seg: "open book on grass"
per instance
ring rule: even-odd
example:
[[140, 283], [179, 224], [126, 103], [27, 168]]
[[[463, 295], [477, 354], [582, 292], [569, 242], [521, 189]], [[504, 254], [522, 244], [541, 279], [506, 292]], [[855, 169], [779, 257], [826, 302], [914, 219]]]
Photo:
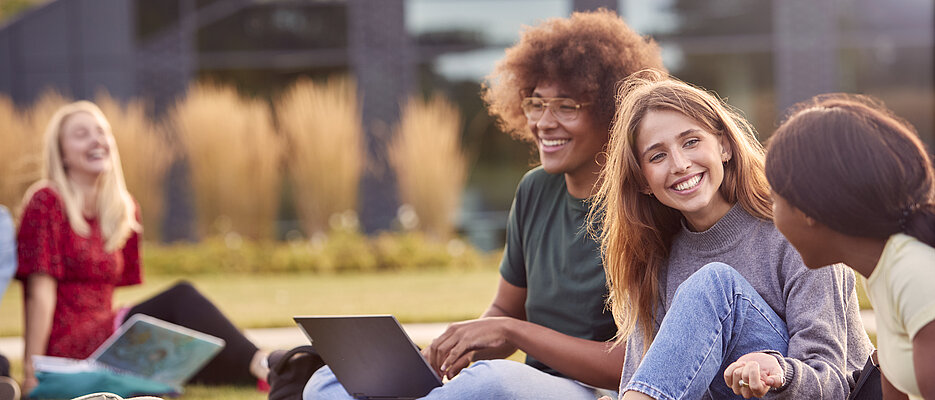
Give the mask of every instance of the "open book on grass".
[[[181, 393], [181, 386], [196, 373], [224, 347], [224, 340], [141, 314], [136, 314], [129, 319], [88, 358], [83, 360], [46, 356], [34, 356], [32, 360], [36, 371], [43, 373], [46, 378], [62, 379], [66, 375], [84, 376], [104, 371], [119, 377], [124, 376], [135, 382], [150, 382], [170, 387], [177, 393]], [[44, 382], [40, 376], [39, 390]]]

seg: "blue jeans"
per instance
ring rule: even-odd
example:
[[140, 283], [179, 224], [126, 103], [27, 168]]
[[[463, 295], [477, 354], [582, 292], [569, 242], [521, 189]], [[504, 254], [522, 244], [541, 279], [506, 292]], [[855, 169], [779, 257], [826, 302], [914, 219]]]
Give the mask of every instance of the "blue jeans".
[[769, 350], [786, 354], [789, 338], [785, 323], [737, 271], [724, 263], [712, 263], [704, 266], [681, 284], [653, 342], [630, 381], [622, 386], [621, 393], [630, 390], [641, 392], [657, 399], [700, 399], [706, 394], [713, 399], [742, 399], [724, 383], [723, 374], [728, 365], [746, 353]]
[[[488, 360], [476, 362], [462, 371], [453, 379], [430, 392], [424, 399], [571, 399], [594, 400], [599, 396], [606, 394], [616, 398], [616, 393], [592, 388], [570, 379], [554, 376], [540, 371], [523, 363], [507, 360]], [[304, 389], [303, 400], [322, 399], [352, 399], [328, 367], [322, 367], [311, 378]]]

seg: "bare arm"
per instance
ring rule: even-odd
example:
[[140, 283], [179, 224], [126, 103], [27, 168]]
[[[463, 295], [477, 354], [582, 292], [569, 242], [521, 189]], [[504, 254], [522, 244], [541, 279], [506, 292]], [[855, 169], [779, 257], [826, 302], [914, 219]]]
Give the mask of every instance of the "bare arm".
[[[481, 318], [496, 317], [507, 317], [522, 321], [526, 321], [525, 304], [527, 289], [515, 286], [509, 283], [501, 277], [499, 283], [498, 290], [492, 303], [488, 308], [481, 316]], [[487, 359], [500, 359], [508, 357], [514, 353], [518, 348], [514, 345], [507, 342], [502, 346], [494, 348], [482, 349], [472, 352], [471, 361]]]
[[624, 355], [623, 346], [610, 351], [611, 343], [587, 340], [569, 336], [536, 324], [525, 321], [524, 308], [526, 289], [514, 286], [502, 279], [494, 302], [481, 319], [452, 324], [427, 350], [427, 359], [440, 372], [451, 378], [467, 366], [472, 358], [477, 359], [508, 355], [518, 348], [565, 375], [573, 379], [602, 388], [618, 388]]
[[23, 388], [24, 393], [28, 393], [37, 383], [31, 360], [33, 355], [42, 355], [46, 353], [46, 348], [50, 334], [57, 293], [57, 281], [47, 274], [36, 273], [29, 276], [26, 282], [25, 295], [24, 368], [24, 377]]
[[888, 400], [909, 400], [907, 395], [897, 389], [886, 379], [885, 375], [881, 372], [881, 388], [883, 399]]
[[916, 333], [912, 340], [913, 350], [913, 360], [915, 372], [915, 378], [920, 390], [922, 397], [926, 399], [935, 399], [935, 320], [927, 324]]

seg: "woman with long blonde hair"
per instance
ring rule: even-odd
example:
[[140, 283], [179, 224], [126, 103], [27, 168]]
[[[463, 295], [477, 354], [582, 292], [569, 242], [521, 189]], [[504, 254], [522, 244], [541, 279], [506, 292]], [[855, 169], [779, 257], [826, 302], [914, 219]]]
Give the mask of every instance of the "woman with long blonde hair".
[[844, 399], [850, 391], [850, 372], [861, 366], [872, 349], [859, 318], [854, 276], [841, 267], [828, 268], [821, 274], [808, 274], [798, 254], [773, 226], [769, 189], [763, 170], [764, 152], [751, 125], [735, 110], [710, 93], [654, 71], [641, 71], [625, 81], [618, 91], [618, 108], [599, 188], [589, 218], [599, 226], [602, 253], [610, 295], [608, 300], [618, 327], [617, 345], [627, 348], [620, 389], [623, 399], [744, 398], [772, 395], [783, 398]]
[[34, 355], [48, 355], [80, 359], [86, 358], [114, 332], [117, 327], [134, 314], [141, 313], [223, 338], [227, 344], [224, 350], [195, 376], [194, 380], [205, 383], [238, 383], [264, 379], [267, 372], [261, 363], [265, 356], [231, 324], [215, 306], [187, 283], [181, 283], [138, 305], [115, 310], [111, 307], [115, 287], [138, 284], [142, 281], [140, 247], [141, 226], [138, 207], [126, 188], [117, 149], [109, 123], [99, 108], [91, 102], [79, 101], [62, 107], [53, 115], [46, 129], [42, 178], [28, 190], [18, 233], [18, 269], [15, 276], [25, 284], [25, 310], [24, 393], [29, 393], [38, 383], [31, 360]]

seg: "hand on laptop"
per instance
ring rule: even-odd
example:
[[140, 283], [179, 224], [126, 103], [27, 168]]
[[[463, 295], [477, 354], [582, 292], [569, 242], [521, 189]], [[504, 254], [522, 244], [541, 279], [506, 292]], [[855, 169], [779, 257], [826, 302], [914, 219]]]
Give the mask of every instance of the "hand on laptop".
[[450, 379], [457, 375], [460, 371], [469, 365], [475, 352], [489, 350], [496, 350], [511, 347], [508, 337], [510, 325], [517, 320], [507, 317], [488, 317], [451, 324], [442, 335], [435, 339], [430, 346], [422, 350], [422, 354], [439, 375]]

